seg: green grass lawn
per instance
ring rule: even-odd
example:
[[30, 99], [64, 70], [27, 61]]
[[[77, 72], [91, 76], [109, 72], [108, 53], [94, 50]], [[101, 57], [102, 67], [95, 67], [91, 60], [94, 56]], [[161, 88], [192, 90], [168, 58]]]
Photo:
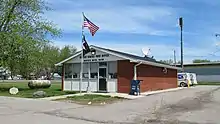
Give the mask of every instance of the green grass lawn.
[[68, 97], [64, 99], [59, 99], [59, 100], [72, 102], [80, 104], [89, 104], [87, 103], [91, 102], [91, 105], [100, 105], [101, 103], [104, 104], [108, 104], [113, 103], [117, 101], [121, 101], [126, 99], [118, 97], [113, 97], [106, 95], [100, 95], [88, 94], [84, 94], [86, 95], [78, 96], [74, 96]]
[[[47, 95], [47, 97], [54, 96], [70, 94], [73, 94], [77, 92], [71, 91], [72, 92], [68, 91], [61, 91], [61, 83], [59, 82], [53, 82], [51, 83], [51, 87], [47, 89], [30, 89], [28, 86], [28, 82], [11, 82], [3, 83], [5, 82], [0, 82], [0, 96], [5, 96], [20, 97], [29, 98], [33, 98], [33, 96], [32, 96], [35, 91], [45, 91]], [[19, 89], [19, 93], [15, 95], [11, 95], [9, 92], [9, 90], [11, 87], [15, 87]]]

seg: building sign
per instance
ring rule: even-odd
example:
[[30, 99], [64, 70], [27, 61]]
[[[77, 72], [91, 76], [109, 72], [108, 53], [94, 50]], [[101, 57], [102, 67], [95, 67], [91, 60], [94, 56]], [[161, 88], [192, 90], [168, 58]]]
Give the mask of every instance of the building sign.
[[[108, 54], [101, 54], [97, 55], [92, 55], [84, 56], [83, 58], [84, 62], [94, 62], [101, 61], [105, 61], [105, 59], [110, 57], [110, 55]], [[81, 55], [79, 58], [81, 59]]]
[[[90, 53], [86, 54], [83, 58], [83, 61], [86, 62], [101, 62], [112, 61], [123, 60], [125, 59], [116, 56], [109, 53], [104, 52], [96, 50], [96, 54], [94, 55], [93, 55]], [[80, 54], [71, 60], [66, 63], [80, 63], [81, 61], [81, 54]]]

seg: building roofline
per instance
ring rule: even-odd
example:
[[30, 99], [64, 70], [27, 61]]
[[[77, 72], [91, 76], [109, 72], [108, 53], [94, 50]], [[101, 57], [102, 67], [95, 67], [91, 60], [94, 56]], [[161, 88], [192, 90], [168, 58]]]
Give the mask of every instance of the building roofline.
[[[169, 68], [173, 69], [182, 70], [182, 68], [177, 67], [170, 65], [159, 63], [155, 62], [157, 61], [153, 62], [145, 60], [135, 59], [134, 59], [127, 57], [126, 57], [122, 55], [118, 56], [120, 55], [107, 50], [103, 50], [106, 48], [102, 48], [97, 46], [91, 45], [92, 47], [104, 52], [107, 52], [119, 57], [124, 58], [131, 61], [135, 62], [139, 63], [137, 62], [142, 62], [142, 63], [155, 66]], [[132, 55], [131, 53], [130, 55]]]
[[79, 55], [80, 53], [81, 55], [82, 50], [75, 53], [75, 54], [71, 56], [66, 59], [64, 59], [64, 60], [60, 62], [55, 64], [55, 66], [59, 66], [73, 58]]
[[[104, 52], [117, 56], [121, 58], [123, 58], [127, 60], [130, 60], [132, 62], [137, 62], [135, 63], [142, 62], [143, 64], [154, 65], [152, 66], [163, 67], [173, 69], [179, 70], [183, 70], [181, 68], [170, 65], [159, 63], [157, 61], [153, 62], [145, 60], [135, 59], [131, 57], [126, 56], [118, 53], [116, 53], [113, 51], [109, 51], [110, 49], [109, 50], [104, 48], [92, 45], [90, 47], [94, 49], [96, 49], [100, 51]], [[54, 65], [57, 66], [62, 65], [64, 63], [72, 59], [80, 54], [81, 54], [82, 50], [80, 51], [79, 51], [73, 55], [66, 59]], [[129, 54], [127, 55], [131, 55], [133, 54]]]
[[[220, 65], [220, 62], [208, 62], [204, 63], [192, 63], [184, 64], [184, 66], [196, 66], [209, 65]], [[177, 66], [180, 66], [180, 64], [177, 64]]]

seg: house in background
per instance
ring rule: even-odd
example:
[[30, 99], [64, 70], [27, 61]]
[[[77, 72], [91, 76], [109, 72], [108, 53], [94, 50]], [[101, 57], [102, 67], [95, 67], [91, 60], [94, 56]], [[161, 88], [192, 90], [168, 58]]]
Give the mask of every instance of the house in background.
[[69, 90], [77, 91], [81, 88], [82, 91], [86, 91], [89, 85], [90, 91], [97, 92], [110, 92], [129, 93], [130, 91], [131, 80], [136, 79], [143, 80], [140, 85], [141, 91], [142, 92], [150, 91], [155, 90], [159, 90], [173, 88], [177, 88], [177, 70], [180, 68], [169, 65], [159, 62], [154, 59], [147, 57], [142, 57], [104, 48], [95, 46], [91, 46], [92, 51], [84, 56], [83, 69], [83, 78], [80, 86], [80, 71], [81, 65], [80, 67], [81, 57], [81, 51], [77, 52], [72, 56], [56, 64], [56, 66], [63, 66], [62, 89], [66, 91]]
[[[210, 62], [208, 63], [196, 63], [188, 64], [184, 64], [184, 71], [187, 72], [192, 73], [196, 73], [197, 77], [197, 81], [200, 82], [220, 82], [220, 62]], [[177, 67], [180, 67], [180, 65], [177, 65]]]

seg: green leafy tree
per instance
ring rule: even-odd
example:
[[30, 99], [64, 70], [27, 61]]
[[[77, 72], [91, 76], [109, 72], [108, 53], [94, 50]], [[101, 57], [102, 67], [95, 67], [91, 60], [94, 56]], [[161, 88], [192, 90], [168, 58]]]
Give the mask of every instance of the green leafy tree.
[[210, 60], [204, 59], [196, 59], [192, 61], [194, 62], [192, 63], [201, 63], [212, 62]]
[[56, 25], [49, 21], [43, 18], [42, 16], [44, 12], [50, 10], [49, 8], [43, 0], [0, 0], [0, 48], [1, 46], [0, 53], [0, 62], [4, 67], [8, 67], [12, 72], [11, 76], [16, 73], [22, 73], [26, 77], [32, 72], [37, 72], [40, 68], [43, 60], [39, 59], [42, 55], [42, 48], [49, 43], [48, 35], [54, 37], [60, 36], [60, 30], [56, 28]]
[[170, 60], [160, 60], [160, 62], [167, 64], [174, 64], [174, 63], [172, 59], [168, 59]]
[[46, 75], [49, 80], [53, 75], [55, 72], [57, 68], [56, 69], [55, 64], [69, 57], [76, 52], [76, 48], [72, 46], [68, 45], [63, 47], [64, 48], [59, 48], [49, 44], [47, 45], [45, 45], [42, 50], [41, 55], [41, 65], [40, 63], [41, 67], [39, 68], [38, 75], [41, 72], [43, 72], [43, 75]]
[[42, 58], [41, 65], [41, 71], [45, 72], [43, 73], [46, 74], [47, 78], [50, 78], [51, 77], [51, 73], [53, 73], [55, 69], [55, 65], [59, 58], [59, 48], [51, 45], [46, 45], [42, 50], [42, 56], [41, 60]]
[[76, 48], [76, 47], [68, 45], [64, 46], [63, 48], [61, 48], [60, 52], [60, 56], [59, 61], [61, 61], [69, 57], [75, 53], [77, 49]]

